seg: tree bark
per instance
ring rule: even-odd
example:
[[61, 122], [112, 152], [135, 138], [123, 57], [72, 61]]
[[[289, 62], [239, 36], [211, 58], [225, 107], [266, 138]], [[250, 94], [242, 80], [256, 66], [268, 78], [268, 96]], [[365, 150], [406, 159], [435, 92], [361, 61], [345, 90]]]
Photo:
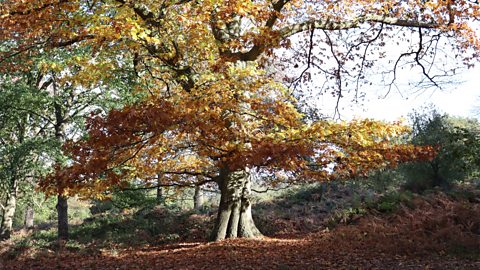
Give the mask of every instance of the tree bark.
[[[67, 123], [68, 123], [66, 119], [68, 114], [63, 106], [67, 105], [67, 108], [71, 108], [71, 104], [72, 100], [66, 99], [68, 100], [63, 100], [64, 104], [63, 105], [56, 100], [54, 104], [53, 103], [55, 118], [55, 126], [54, 124], [55, 137], [57, 141], [63, 144], [66, 140], [66, 127]], [[69, 236], [68, 211], [68, 204], [67, 197], [59, 193], [57, 196], [57, 205], [56, 205], [58, 220], [58, 233], [57, 238], [60, 240], [68, 240]], [[60, 97], [59, 92], [57, 88], [56, 78], [53, 76], [53, 82], [52, 86], [53, 90], [53, 97]]]
[[242, 170], [231, 172], [225, 170], [221, 172], [218, 181], [219, 187], [221, 191], [221, 196], [217, 219], [215, 225], [211, 238], [214, 241], [218, 241], [227, 238], [235, 238], [239, 237], [246, 238], [253, 238], [262, 236], [261, 232], [259, 231], [254, 222], [251, 211], [251, 176], [246, 170]]
[[160, 204], [164, 202], [163, 189], [161, 186], [158, 186], [156, 192], [156, 197], [157, 203], [159, 203]]
[[158, 204], [161, 204], [165, 202], [163, 191], [163, 187], [161, 186], [162, 182], [161, 180], [162, 178], [162, 174], [158, 174], [157, 177], [158, 177], [157, 180], [156, 197], [156, 200]]
[[58, 215], [58, 239], [61, 240], [68, 240], [69, 235], [68, 216], [68, 208], [67, 197], [61, 195], [57, 195], [57, 203], [56, 207]]
[[440, 187], [444, 189], [448, 188], [449, 186], [449, 184], [446, 178], [444, 178], [440, 172], [440, 166], [438, 162], [431, 162], [430, 164], [432, 168], [433, 172], [432, 187]]
[[25, 215], [25, 219], [24, 226], [26, 229], [32, 229], [34, 226], [34, 208], [30, 205], [28, 205], [26, 209]]
[[13, 231], [13, 218], [15, 214], [16, 209], [17, 189], [17, 188], [18, 187], [14, 186], [7, 196], [7, 198], [4, 210], [3, 209], [3, 213], [2, 222], [0, 228], [0, 240], [5, 240], [10, 238], [11, 234]]
[[203, 204], [204, 200], [203, 195], [200, 184], [195, 186], [194, 199], [194, 209], [196, 210], [200, 210], [203, 206]]

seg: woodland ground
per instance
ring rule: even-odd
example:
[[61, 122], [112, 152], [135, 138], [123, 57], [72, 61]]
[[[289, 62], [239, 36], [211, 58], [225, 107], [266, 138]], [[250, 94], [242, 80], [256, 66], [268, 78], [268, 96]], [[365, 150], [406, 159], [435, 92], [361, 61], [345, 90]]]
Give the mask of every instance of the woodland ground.
[[[439, 191], [433, 191], [421, 196], [407, 193], [377, 199], [375, 204], [360, 203], [360, 207], [351, 204], [352, 190], [342, 189], [320, 193], [318, 189], [295, 194], [295, 196], [257, 204], [255, 211], [259, 227], [268, 237], [253, 240], [237, 239], [212, 243], [205, 240], [213, 219], [214, 213], [183, 212], [175, 215], [159, 207], [134, 213], [122, 213], [106, 222], [106, 216], [90, 219], [72, 229], [72, 240], [65, 244], [54, 242], [54, 234], [36, 232], [30, 235], [17, 235], [11, 242], [5, 242], [0, 251], [0, 269], [480, 269], [480, 193], [478, 189], [458, 190], [447, 194]], [[339, 208], [335, 204], [344, 206]]]

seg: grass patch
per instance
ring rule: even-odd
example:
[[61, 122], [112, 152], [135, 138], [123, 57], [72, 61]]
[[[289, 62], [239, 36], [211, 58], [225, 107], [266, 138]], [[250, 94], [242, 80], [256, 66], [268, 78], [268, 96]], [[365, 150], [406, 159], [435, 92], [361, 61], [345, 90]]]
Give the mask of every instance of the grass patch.
[[397, 210], [399, 206], [404, 205], [409, 207], [413, 207], [412, 201], [414, 196], [413, 192], [407, 191], [394, 191], [380, 197], [377, 201], [371, 202], [367, 204], [368, 208], [373, 209], [379, 211], [383, 213], [391, 213]]

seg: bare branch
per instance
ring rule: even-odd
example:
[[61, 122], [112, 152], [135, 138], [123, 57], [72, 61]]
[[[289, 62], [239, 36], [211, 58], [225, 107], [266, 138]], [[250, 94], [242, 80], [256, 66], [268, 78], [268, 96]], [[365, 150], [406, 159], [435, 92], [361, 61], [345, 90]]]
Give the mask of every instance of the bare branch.
[[177, 183], [163, 184], [159, 184], [151, 186], [138, 187], [132, 188], [121, 188], [122, 191], [131, 191], [146, 190], [155, 189], [161, 187], [194, 187], [198, 185], [202, 185], [211, 182], [213, 182], [213, 180], [203, 180], [205, 181], [201, 181], [194, 184], [183, 184]]
[[310, 33], [309, 44], [309, 49], [307, 59], [307, 66], [296, 79], [293, 80], [289, 86], [289, 88], [291, 88], [293, 84], [293, 91], [295, 90], [298, 85], [298, 84], [306, 72], [310, 69], [312, 61], [312, 54], [314, 43], [313, 45], [313, 40], [315, 28], [312, 28]]
[[338, 88], [337, 93], [338, 91], [338, 95], [335, 107], [335, 110], [333, 118], [334, 118], [334, 120], [338, 113], [338, 117], [340, 120], [340, 112], [339, 107], [340, 99], [343, 97], [342, 92], [343, 91], [342, 84], [342, 79], [341, 72], [343, 65], [335, 53], [333, 43], [327, 31], [323, 30], [324, 33], [327, 38], [327, 43], [330, 47], [330, 49], [331, 53], [335, 60], [337, 64], [337, 67], [334, 74]]
[[360, 81], [361, 75], [362, 74], [365, 67], [365, 63], [368, 50], [371, 44], [377, 40], [380, 36], [383, 30], [384, 26], [384, 24], [381, 24], [381, 27], [377, 34], [371, 39], [364, 42], [366, 45], [363, 53], [362, 60], [356, 82], [356, 86], [355, 90], [356, 92], [355, 96], [357, 100], [358, 98], [358, 94]]
[[417, 64], [421, 67], [423, 75], [435, 86], [441, 89], [441, 88], [434, 79], [435, 76], [430, 76], [427, 72], [425, 66], [419, 61], [421, 60], [420, 55], [423, 49], [423, 37], [422, 30], [423, 29], [419, 28], [419, 47], [417, 51], [415, 53], [415, 60]]
[[264, 190], [257, 190], [252, 188], [251, 190], [256, 193], [266, 193], [270, 191], [281, 191], [289, 188], [288, 185], [287, 187], [279, 188], [271, 188], [269, 187]]
[[391, 91], [392, 86], [396, 85], [395, 84], [397, 73], [398, 64], [399, 64], [402, 58], [411, 55], [415, 53], [413, 52], [405, 52], [407, 53], [402, 53], [397, 59], [394, 65], [393, 70], [393, 78], [391, 81], [388, 85], [388, 90], [384, 97], [385, 99]]
[[213, 176], [209, 175], [204, 172], [197, 172], [187, 171], [183, 170], [185, 171], [161, 171], [158, 173], [165, 174], [180, 175], [197, 176], [201, 176], [206, 177], [211, 179], [215, 177], [216, 176]]

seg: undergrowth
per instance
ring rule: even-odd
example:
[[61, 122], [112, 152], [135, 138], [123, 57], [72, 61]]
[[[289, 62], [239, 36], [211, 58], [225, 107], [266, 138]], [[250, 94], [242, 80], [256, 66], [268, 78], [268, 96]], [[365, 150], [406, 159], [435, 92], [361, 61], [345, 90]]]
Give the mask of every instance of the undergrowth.
[[[480, 190], [471, 188], [457, 189], [448, 192], [432, 191], [419, 195], [406, 191], [392, 191], [380, 196], [344, 185], [317, 185], [288, 193], [274, 200], [261, 202], [254, 206], [254, 218], [260, 230], [267, 236], [279, 236], [335, 229], [335, 236], [356, 243], [361, 243], [383, 252], [393, 249], [406, 253], [411, 252], [434, 252], [475, 257], [480, 249]], [[84, 252], [106, 248], [113, 250], [119, 248], [146, 245], [157, 245], [177, 242], [206, 241], [210, 233], [215, 217], [215, 209], [203, 209], [203, 211], [189, 211], [163, 206], [150, 206], [113, 213], [101, 213], [84, 220], [82, 224], [71, 226], [70, 234], [71, 238], [61, 247], [73, 251]], [[57, 248], [55, 227], [47, 230], [34, 231], [30, 236], [16, 238], [8, 256], [14, 257], [29, 252], [33, 249], [48, 249], [53, 250]]]

